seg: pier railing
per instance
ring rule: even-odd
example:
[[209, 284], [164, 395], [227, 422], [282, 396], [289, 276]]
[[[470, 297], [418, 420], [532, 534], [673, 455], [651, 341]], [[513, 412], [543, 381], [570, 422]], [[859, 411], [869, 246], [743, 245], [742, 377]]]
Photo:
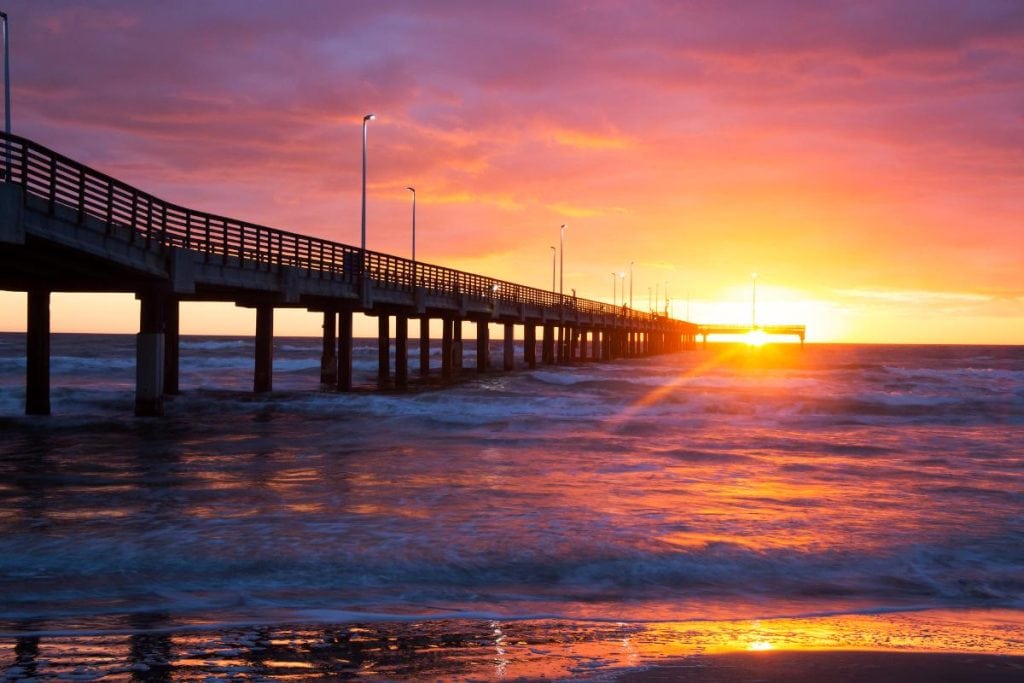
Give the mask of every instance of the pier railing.
[[208, 262], [245, 263], [247, 267], [271, 269], [286, 267], [303, 269], [311, 276], [358, 284], [369, 278], [374, 287], [412, 292], [421, 287], [429, 293], [471, 297], [490, 301], [555, 308], [585, 315], [599, 315], [638, 320], [655, 318], [652, 314], [537, 288], [372, 251], [365, 251], [353, 246], [186, 208], [160, 199], [25, 138], [0, 132], [0, 154], [3, 158], [3, 180], [21, 185], [27, 200], [30, 194], [42, 200], [53, 215], [59, 206], [77, 216], [79, 224], [90, 217], [101, 222], [108, 233], [153, 249], [181, 248], [201, 253]]

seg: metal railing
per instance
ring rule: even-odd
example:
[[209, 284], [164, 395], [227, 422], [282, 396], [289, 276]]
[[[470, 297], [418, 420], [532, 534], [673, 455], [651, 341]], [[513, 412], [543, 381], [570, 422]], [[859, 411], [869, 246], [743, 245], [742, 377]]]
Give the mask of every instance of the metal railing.
[[374, 287], [412, 293], [419, 287], [430, 293], [503, 303], [543, 307], [587, 315], [613, 316], [638, 322], [659, 319], [655, 315], [592, 300], [560, 295], [555, 292], [367, 250], [348, 245], [186, 208], [160, 199], [22, 137], [0, 133], [0, 154], [10, 161], [10, 173], [0, 173], [5, 181], [21, 185], [27, 205], [29, 194], [42, 200], [52, 216], [59, 206], [74, 213], [81, 225], [89, 216], [100, 221], [107, 233], [153, 249], [182, 248], [202, 253], [206, 261], [270, 270], [288, 266], [305, 270], [309, 276], [358, 284], [368, 277]]

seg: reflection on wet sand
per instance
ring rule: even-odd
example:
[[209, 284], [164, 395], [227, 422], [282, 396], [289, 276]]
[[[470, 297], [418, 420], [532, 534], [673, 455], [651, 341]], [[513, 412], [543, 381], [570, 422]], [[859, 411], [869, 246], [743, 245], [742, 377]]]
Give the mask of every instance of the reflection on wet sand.
[[121, 634], [77, 635], [28, 635], [0, 640], [0, 673], [6, 680], [51, 679], [146, 681], [196, 680], [209, 677], [243, 680], [418, 680], [430, 678], [448, 680], [586, 677], [596, 673], [610, 674], [640, 667], [689, 661], [704, 666], [702, 657], [747, 651], [867, 650], [885, 652], [980, 653], [1012, 656], [1007, 665], [1024, 661], [1024, 625], [1014, 611], [948, 611], [744, 621], [631, 624], [557, 621], [512, 621], [468, 620], [277, 627], [246, 627], [183, 631], [161, 630], [165, 622], [160, 615], [135, 616], [124, 626], [135, 631]]

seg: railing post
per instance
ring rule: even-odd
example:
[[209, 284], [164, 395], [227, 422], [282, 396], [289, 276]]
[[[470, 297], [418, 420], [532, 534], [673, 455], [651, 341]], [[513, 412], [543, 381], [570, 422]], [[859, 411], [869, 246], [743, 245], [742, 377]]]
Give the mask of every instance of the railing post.
[[78, 204], [77, 225], [83, 225], [85, 218], [85, 172], [83, 168], [79, 166], [78, 173]]
[[133, 190], [129, 197], [130, 205], [130, 243], [134, 244], [136, 238], [137, 226], [137, 208], [138, 198], [137, 193]]
[[57, 158], [51, 156], [50, 160], [49, 171], [50, 175], [49, 182], [49, 215], [53, 216], [55, 211], [56, 197]]

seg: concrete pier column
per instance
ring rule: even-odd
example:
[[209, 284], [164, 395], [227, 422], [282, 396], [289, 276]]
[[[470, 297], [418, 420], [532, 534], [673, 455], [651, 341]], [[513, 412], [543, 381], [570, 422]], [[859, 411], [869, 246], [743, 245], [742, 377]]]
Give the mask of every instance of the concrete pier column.
[[180, 303], [177, 298], [168, 297], [165, 304], [165, 319], [164, 332], [165, 336], [164, 353], [164, 369], [163, 394], [168, 395], [176, 395], [180, 393], [179, 379], [180, 373]]
[[554, 352], [555, 345], [554, 340], [554, 327], [546, 322], [543, 326], [542, 351], [542, 363], [548, 365], [555, 363]]
[[328, 387], [334, 387], [337, 383], [337, 369], [338, 365], [336, 356], [337, 340], [337, 312], [328, 310], [323, 312], [323, 323], [321, 367], [321, 384]]
[[378, 386], [383, 387], [387, 386], [390, 380], [390, 334], [389, 330], [390, 320], [387, 314], [381, 313], [378, 317]]
[[429, 320], [429, 316], [423, 316], [420, 320], [419, 357], [419, 375], [426, 378], [429, 374], [430, 350], [430, 341]]
[[50, 291], [37, 289], [28, 291], [27, 312], [26, 357], [26, 398], [25, 411], [27, 415], [49, 415], [51, 411], [50, 404]]
[[579, 343], [579, 329], [574, 326], [568, 329], [568, 361], [573, 362], [578, 359]]
[[485, 320], [477, 321], [476, 358], [477, 371], [481, 373], [486, 372], [489, 368], [489, 323]]
[[256, 308], [255, 364], [254, 381], [254, 392], [268, 392], [272, 390], [273, 335], [273, 318], [274, 310], [272, 304], [260, 303]]
[[408, 385], [408, 319], [405, 315], [398, 314], [395, 320], [395, 387], [401, 389], [405, 389]]
[[166, 308], [166, 299], [157, 293], [143, 293], [138, 295], [140, 302], [140, 331], [136, 338], [136, 386], [135, 415], [140, 416], [158, 416], [163, 414], [163, 394], [165, 341], [164, 336]]
[[442, 365], [441, 363], [442, 378], [446, 380], [452, 379], [453, 371], [453, 357], [454, 353], [453, 334], [453, 321], [449, 318], [442, 318]]
[[452, 352], [453, 358], [452, 362], [453, 368], [453, 372], [456, 376], [460, 375], [463, 368], [463, 340], [462, 319], [458, 318], [453, 320], [452, 329]]
[[338, 391], [351, 391], [352, 387], [353, 365], [353, 313], [351, 309], [343, 309], [338, 312], [337, 361], [337, 370], [336, 375], [337, 387]]
[[515, 366], [514, 357], [514, 324], [506, 322], [504, 326], [503, 371], [509, 371], [513, 370]]
[[527, 322], [524, 327], [524, 361], [528, 368], [532, 369], [536, 368], [537, 361], [536, 356], [536, 325]]
[[555, 343], [556, 349], [555, 362], [561, 364], [565, 362], [565, 335], [566, 329], [564, 325], [560, 324], [557, 327], [557, 337]]

